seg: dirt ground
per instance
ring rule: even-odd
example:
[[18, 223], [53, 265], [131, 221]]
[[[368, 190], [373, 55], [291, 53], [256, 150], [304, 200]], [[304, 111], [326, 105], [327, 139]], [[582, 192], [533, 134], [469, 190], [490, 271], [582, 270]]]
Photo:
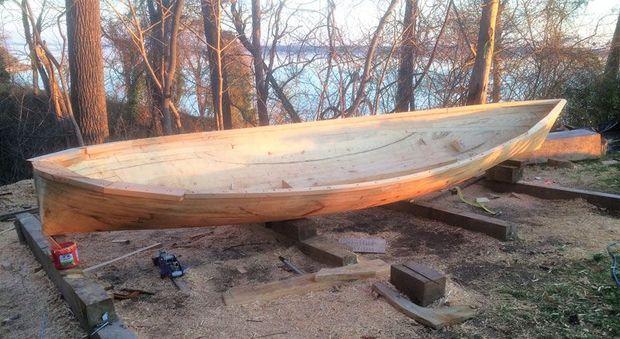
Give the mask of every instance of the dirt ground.
[[[111, 291], [120, 291], [124, 288], [139, 289], [154, 293], [137, 299], [115, 301], [116, 309], [127, 325], [141, 337], [251, 337], [290, 338], [313, 337], [492, 337], [573, 336], [620, 337], [620, 294], [609, 277], [609, 260], [604, 249], [608, 243], [620, 240], [620, 218], [583, 201], [547, 201], [520, 194], [494, 193], [476, 184], [462, 190], [467, 198], [489, 197], [488, 207], [501, 213], [496, 217], [518, 224], [518, 240], [503, 243], [490, 237], [403, 213], [380, 208], [319, 217], [320, 233], [334, 239], [346, 236], [379, 236], [387, 240], [387, 254], [362, 255], [367, 258], [379, 258], [390, 263], [410, 261], [422, 262], [446, 273], [448, 277], [447, 295], [435, 304], [468, 305], [478, 310], [478, 315], [473, 320], [437, 331], [429, 329], [408, 318], [371, 293], [371, 281], [347, 282], [325, 291], [238, 306], [224, 306], [220, 294], [233, 286], [251, 285], [293, 276], [281, 266], [278, 255], [285, 256], [308, 272], [325, 266], [310, 259], [293, 246], [259, 225], [250, 225], [184, 229], [164, 231], [107, 232], [58, 237], [78, 241], [82, 267], [87, 267], [160, 241], [189, 268], [184, 279], [188, 288], [179, 291], [168, 279], [161, 279], [150, 258], [157, 251], [147, 251], [95, 271], [97, 278], [113, 287]], [[84, 335], [69, 311], [28, 250], [19, 244], [13, 231], [0, 233], [0, 257], [4, 258], [0, 271], [0, 321], [0, 337], [33, 337], [44, 331], [45, 336], [78, 338]], [[590, 165], [560, 170], [539, 166], [529, 167], [525, 173], [529, 180], [551, 183], [560, 181], [567, 186], [587, 188], [601, 187], [618, 192], [614, 186], [603, 184], [618, 168], [601, 170], [592, 181], [571, 179], [589, 177]], [[0, 187], [0, 213], [34, 205], [31, 181]], [[478, 213], [485, 212], [461, 202], [456, 195], [446, 194], [432, 201], [437, 204]], [[0, 230], [8, 229], [12, 223], [0, 223]], [[125, 239], [130, 243], [113, 243]]]

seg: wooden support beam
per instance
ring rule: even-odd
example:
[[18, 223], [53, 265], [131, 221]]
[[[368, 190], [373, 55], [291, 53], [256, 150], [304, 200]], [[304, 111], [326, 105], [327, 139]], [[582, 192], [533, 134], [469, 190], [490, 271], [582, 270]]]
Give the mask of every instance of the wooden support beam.
[[606, 149], [604, 141], [599, 133], [584, 129], [577, 130], [553, 132], [549, 134], [541, 147], [537, 150], [532, 152], [519, 154], [515, 159], [522, 160], [532, 163], [540, 163], [545, 162], [550, 158], [565, 160], [575, 161], [600, 158], [606, 153]]
[[620, 210], [620, 195], [616, 194], [607, 193], [555, 186], [540, 184], [523, 182], [521, 181], [513, 184], [484, 180], [483, 185], [497, 192], [512, 192], [525, 194], [543, 199], [548, 199], [567, 200], [580, 198], [585, 200], [594, 205], [615, 211]]
[[465, 306], [442, 307], [434, 309], [420, 306], [413, 303], [401, 295], [395, 290], [384, 283], [379, 282], [373, 285], [373, 290], [378, 294], [384, 297], [388, 303], [404, 314], [422, 324], [430, 327], [434, 329], [440, 329], [446, 326], [459, 323], [471, 318], [476, 314], [475, 310]]
[[437, 220], [443, 222], [449, 225], [460, 227], [475, 232], [483, 233], [503, 241], [514, 239], [517, 229], [516, 225], [496, 218], [439, 206], [426, 202], [419, 202], [413, 203], [405, 201], [394, 203], [385, 206], [390, 209], [413, 214], [417, 216]]
[[357, 264], [333, 268], [324, 268], [318, 271], [315, 275], [315, 281], [335, 281], [364, 279], [373, 277], [389, 275], [389, 270], [390, 266], [382, 260], [378, 259], [361, 262]]
[[344, 266], [358, 263], [357, 262], [357, 255], [353, 252], [345, 248], [345, 246], [323, 236], [318, 236], [299, 242], [298, 245], [301, 251], [318, 261], [333, 266]]
[[[95, 328], [102, 323], [106, 314], [111, 325], [104, 327], [96, 336], [110, 338], [135, 338], [134, 334], [122, 325], [115, 311], [112, 298], [107, 293], [103, 287], [85, 275], [79, 270], [58, 271], [54, 266], [50, 256], [50, 244], [41, 231], [41, 222], [30, 213], [21, 213], [16, 216], [15, 227], [21, 242], [29, 247], [37, 260], [41, 265], [50, 279], [56, 286], [78, 320], [82, 328], [90, 333]], [[105, 336], [113, 330], [113, 336]]]
[[445, 292], [446, 279], [445, 275], [429, 267], [420, 264], [412, 263], [391, 265], [390, 281], [396, 288], [406, 295], [413, 301], [422, 306], [426, 306], [432, 303], [436, 300], [444, 296]]
[[486, 171], [486, 176], [489, 180], [493, 180], [497, 181], [504, 182], [514, 183], [522, 179], [523, 175], [523, 167], [521, 166], [502, 165], [498, 165], [493, 167]]
[[306, 218], [298, 219], [280, 221], [270, 222], [265, 223], [266, 227], [271, 229], [275, 232], [279, 233], [293, 240], [298, 241], [302, 241], [313, 237], [317, 235], [317, 224], [315, 220]]

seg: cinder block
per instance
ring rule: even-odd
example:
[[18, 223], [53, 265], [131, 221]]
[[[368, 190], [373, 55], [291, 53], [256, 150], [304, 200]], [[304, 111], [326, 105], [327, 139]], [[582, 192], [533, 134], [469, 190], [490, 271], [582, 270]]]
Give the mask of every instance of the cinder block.
[[445, 295], [445, 290], [446, 278], [444, 274], [424, 265], [415, 263], [407, 263], [405, 264], [396, 264], [391, 266], [390, 282], [398, 289], [407, 296], [414, 302], [422, 306], [426, 306]]

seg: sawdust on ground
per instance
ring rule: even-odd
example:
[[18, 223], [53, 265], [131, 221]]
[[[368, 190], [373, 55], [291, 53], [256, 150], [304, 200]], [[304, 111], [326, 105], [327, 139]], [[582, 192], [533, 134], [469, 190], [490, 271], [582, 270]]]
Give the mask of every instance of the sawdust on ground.
[[[379, 337], [524, 336], [525, 330], [513, 328], [511, 324], [496, 323], [493, 311], [499, 303], [506, 302], [493, 289], [518, 275], [525, 285], [535, 284], [539, 275], [537, 267], [553, 267], [569, 260], [584, 258], [603, 251], [607, 243], [620, 238], [620, 220], [583, 201], [549, 201], [522, 195], [492, 193], [477, 184], [463, 190], [467, 198], [490, 197], [488, 207], [501, 212], [498, 217], [518, 224], [519, 240], [512, 242], [501, 242], [490, 237], [403, 213], [380, 208], [317, 217], [320, 233], [334, 239], [346, 236], [375, 236], [387, 239], [387, 254], [363, 255], [369, 259], [380, 258], [390, 263], [410, 261], [422, 262], [448, 274], [447, 295], [435, 304], [468, 305], [480, 311], [474, 320], [437, 331], [431, 330], [408, 318], [371, 293], [371, 281], [348, 282], [324, 291], [237, 306], [224, 306], [221, 293], [234, 286], [244, 286], [291, 277], [292, 273], [285, 270], [278, 259], [280, 254], [310, 273], [325, 266], [304, 255], [292, 244], [259, 225], [250, 225], [156, 231], [131, 231], [76, 234], [66, 237], [78, 241], [82, 267], [90, 266], [157, 242], [163, 243], [164, 248], [176, 254], [182, 264], [189, 268], [184, 279], [188, 288], [179, 291], [168, 279], [161, 279], [150, 258], [157, 251], [146, 251], [93, 272], [97, 278], [111, 286], [111, 292], [126, 288], [139, 289], [154, 293], [131, 300], [116, 301], [115, 306], [125, 323], [141, 337], [257, 337], [290, 338], [313, 337]], [[20, 289], [43, 307], [63, 315], [48, 321], [49, 330], [60, 336], [72, 336], [80, 331], [43, 273], [31, 274], [25, 261], [36, 267], [34, 260], [12, 234], [0, 236], [3, 246], [2, 253], [17, 253], [8, 259], [17, 270], [28, 272], [27, 284], [38, 284], [37, 294]], [[1, 315], [22, 314], [7, 330], [12, 336], [20, 325], [38, 323], [24, 318], [25, 314], [36, 317], [31, 305], [12, 304], [7, 301], [11, 294], [3, 291]], [[481, 213], [473, 207], [464, 204], [454, 195], [447, 194], [434, 199], [435, 204]], [[13, 275], [3, 270], [0, 279], [9, 281]], [[129, 240], [129, 243], [114, 243], [113, 240]]]

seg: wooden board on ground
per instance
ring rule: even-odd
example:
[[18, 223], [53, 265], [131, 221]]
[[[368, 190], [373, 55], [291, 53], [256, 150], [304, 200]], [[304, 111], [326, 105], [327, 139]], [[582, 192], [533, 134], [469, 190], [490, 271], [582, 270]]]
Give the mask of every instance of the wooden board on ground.
[[337, 242], [322, 236], [318, 236], [299, 242], [298, 245], [301, 251], [315, 260], [333, 266], [343, 266], [357, 263], [357, 255], [347, 249], [342, 245]]
[[497, 192], [512, 192], [525, 194], [544, 199], [552, 199], [563, 200], [576, 199], [580, 198], [585, 200], [594, 205], [616, 211], [620, 210], [620, 195], [616, 194], [600, 192], [556, 186], [525, 182], [521, 181], [513, 184], [484, 180], [483, 185]]
[[42, 227], [38, 219], [28, 212], [16, 215], [15, 227], [20, 241], [28, 246], [37, 260], [41, 265], [50, 279], [56, 286], [78, 320], [82, 328], [88, 332], [103, 322], [102, 320], [106, 314], [111, 324], [98, 333], [93, 337], [106, 338], [135, 338], [135, 335], [122, 324], [115, 311], [112, 299], [107, 293], [103, 287], [78, 270], [57, 271], [50, 257], [50, 244], [41, 231]]
[[574, 161], [602, 158], [606, 151], [604, 142], [600, 134], [586, 129], [577, 129], [577, 130], [553, 132], [549, 134], [540, 148], [534, 151], [522, 153], [513, 159], [526, 161], [530, 163], [540, 163], [545, 162], [550, 158]]
[[391, 287], [384, 283], [376, 283], [372, 286], [374, 291], [385, 298], [391, 305], [409, 317], [426, 326], [432, 327], [434, 329], [440, 329], [446, 326], [462, 322], [475, 316], [476, 311], [466, 306], [439, 307], [434, 309], [423, 307], [415, 304], [408, 300]]
[[82, 271], [87, 272], [92, 271], [108, 265], [131, 256], [142, 252], [147, 250], [156, 248], [161, 247], [162, 243], [156, 243], [136, 250], [131, 252], [112, 259], [92, 266], [85, 269]]
[[344, 245], [349, 249], [354, 252], [359, 253], [385, 253], [387, 244], [385, 239], [381, 238], [361, 238], [343, 237], [338, 240], [338, 242]]
[[419, 202], [415, 203], [404, 201], [386, 205], [387, 208], [399, 211], [409, 213], [422, 217], [437, 220], [453, 226], [460, 227], [471, 231], [483, 233], [501, 240], [512, 240], [516, 235], [517, 225], [496, 218], [439, 206], [426, 202]]
[[373, 260], [364, 261], [357, 264], [334, 268], [324, 268], [318, 271], [315, 275], [315, 281], [333, 281], [352, 280], [363, 279], [381, 276], [387, 276], [389, 273], [389, 265], [382, 260], [378, 259]]
[[223, 293], [223, 300], [226, 305], [231, 305], [248, 303], [258, 301], [266, 301], [288, 295], [302, 294], [327, 288], [333, 285], [335, 281], [315, 281], [315, 273], [310, 273], [278, 281], [271, 282], [259, 285], [234, 287]]
[[325, 289], [344, 281], [364, 279], [386, 275], [390, 266], [381, 260], [370, 260], [362, 263], [343, 267], [323, 269], [316, 273], [310, 273], [292, 277], [282, 280], [257, 285], [234, 287], [223, 293], [223, 300], [226, 305], [231, 305], [248, 303], [258, 301], [266, 301], [289, 295], [297, 295]]

